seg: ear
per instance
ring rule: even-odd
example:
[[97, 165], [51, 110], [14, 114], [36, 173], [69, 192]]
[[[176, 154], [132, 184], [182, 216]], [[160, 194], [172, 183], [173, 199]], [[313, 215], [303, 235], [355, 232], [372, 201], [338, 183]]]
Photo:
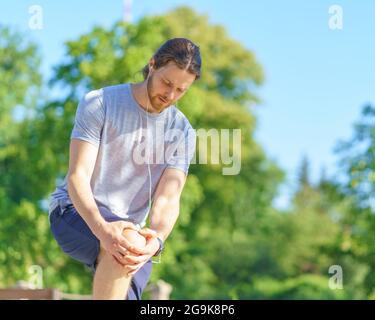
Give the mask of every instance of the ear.
[[155, 62], [154, 58], [151, 58], [149, 62], [149, 68], [150, 70], [154, 68], [154, 64]]

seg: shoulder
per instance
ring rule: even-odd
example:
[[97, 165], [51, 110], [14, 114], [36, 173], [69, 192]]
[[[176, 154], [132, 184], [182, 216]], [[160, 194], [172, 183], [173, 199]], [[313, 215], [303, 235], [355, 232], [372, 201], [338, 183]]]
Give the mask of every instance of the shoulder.
[[125, 84], [120, 84], [109, 86], [104, 87], [98, 90], [102, 90], [104, 92], [102, 93], [111, 94], [117, 94], [127, 89], [129, 85], [128, 83], [123, 83]]
[[108, 99], [120, 97], [123, 97], [128, 94], [128, 92], [129, 84], [125, 83], [126, 84], [121, 84], [110, 86], [104, 87], [101, 89], [101, 93], [103, 97], [103, 99]]
[[106, 109], [113, 104], [117, 104], [127, 98], [128, 94], [128, 84], [120, 84], [118, 85], [108, 86], [93, 90], [86, 93], [82, 100], [85, 103], [91, 103], [95, 102], [101, 106], [102, 108]]
[[169, 127], [172, 129], [177, 130], [182, 133], [189, 142], [194, 142], [196, 138], [196, 130], [195, 130], [190, 122], [183, 112], [176, 107], [175, 106], [171, 106], [171, 111], [172, 125]]
[[173, 126], [187, 131], [188, 130], [194, 130], [194, 129], [190, 122], [183, 112], [175, 106], [173, 106], [175, 105], [171, 106], [171, 116], [173, 123], [174, 121]]
[[84, 95], [83, 99], [85, 102], [89, 102], [93, 100], [97, 100], [98, 99], [102, 101], [103, 95], [103, 88], [99, 89], [92, 90], [88, 92]]

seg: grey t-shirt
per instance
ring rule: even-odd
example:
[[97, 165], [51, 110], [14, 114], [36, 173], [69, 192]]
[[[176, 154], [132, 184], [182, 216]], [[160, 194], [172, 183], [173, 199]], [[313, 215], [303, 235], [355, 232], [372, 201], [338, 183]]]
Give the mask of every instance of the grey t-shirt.
[[[173, 105], [156, 114], [148, 112], [141, 107], [134, 98], [130, 84], [123, 84], [115, 86], [107, 87], [87, 93], [78, 106], [71, 138], [86, 141], [98, 147], [98, 154], [90, 183], [94, 198], [103, 217], [108, 220], [122, 218], [144, 227], [149, 211], [149, 196], [152, 200], [155, 189], [163, 173], [166, 168], [177, 168], [188, 174], [189, 165], [195, 154], [196, 133], [183, 113]], [[50, 196], [49, 209], [49, 214], [59, 205], [63, 207], [72, 203], [67, 192], [67, 175], [63, 181]]]

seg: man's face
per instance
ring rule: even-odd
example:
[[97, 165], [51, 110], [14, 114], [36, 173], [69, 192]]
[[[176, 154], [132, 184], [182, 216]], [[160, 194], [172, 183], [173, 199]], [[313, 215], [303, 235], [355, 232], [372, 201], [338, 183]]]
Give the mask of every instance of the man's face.
[[149, 76], [148, 85], [147, 85], [149, 97], [153, 108], [158, 112], [162, 111], [166, 108], [172, 105], [184, 95], [194, 81], [196, 77], [195, 75], [185, 70], [180, 69], [176, 64], [170, 61], [168, 64], [158, 69], [151, 69]]

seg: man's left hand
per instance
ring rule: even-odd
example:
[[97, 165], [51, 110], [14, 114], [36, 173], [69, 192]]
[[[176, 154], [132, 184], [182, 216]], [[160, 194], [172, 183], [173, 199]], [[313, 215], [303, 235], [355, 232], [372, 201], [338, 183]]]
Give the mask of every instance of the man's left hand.
[[141, 250], [141, 255], [135, 255], [128, 251], [124, 258], [130, 263], [126, 265], [126, 267], [129, 276], [133, 275], [151, 258], [152, 258], [159, 248], [160, 245], [157, 239], [157, 233], [153, 230], [148, 228], [144, 228], [138, 231], [138, 232], [146, 238], [146, 245]]

